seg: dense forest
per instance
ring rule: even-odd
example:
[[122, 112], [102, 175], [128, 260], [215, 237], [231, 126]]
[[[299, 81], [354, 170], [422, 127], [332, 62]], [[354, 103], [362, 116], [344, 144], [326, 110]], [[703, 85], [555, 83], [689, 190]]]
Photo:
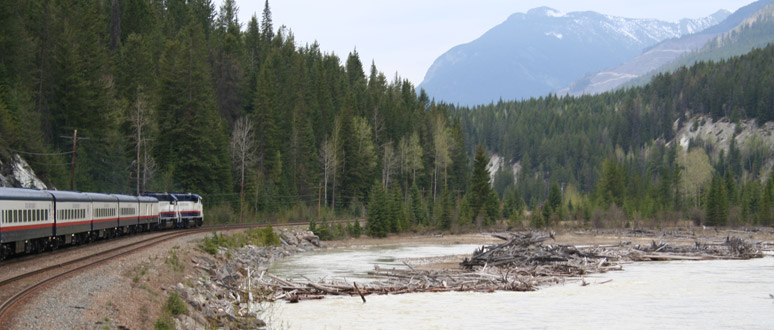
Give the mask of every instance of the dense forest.
[[[454, 117], [461, 118], [469, 145], [483, 144], [509, 161], [518, 162], [516, 192], [533, 208], [540, 207], [549, 195], [551, 182], [564, 186], [566, 202], [574, 201], [575, 207], [561, 212], [576, 211], [576, 215], [560, 214], [560, 219], [573, 217], [589, 219], [593, 210], [608, 210], [611, 204], [624, 213], [617, 216], [602, 213], [598, 217], [623, 219], [623, 224], [634, 219], [673, 219], [690, 218], [699, 223], [717, 224], [727, 224], [729, 211], [734, 224], [771, 224], [774, 192], [765, 164], [771, 155], [771, 147], [758, 138], [748, 139], [744, 145], [737, 145], [734, 138], [726, 149], [713, 141], [692, 141], [686, 151], [673, 140], [677, 131], [697, 116], [711, 120], [728, 120], [736, 124], [745, 119], [753, 119], [762, 124], [774, 119], [774, 45], [745, 55], [716, 63], [699, 62], [689, 68], [683, 67], [672, 73], [657, 75], [647, 86], [579, 98], [550, 96], [519, 102], [504, 102], [454, 111]], [[513, 189], [514, 172], [507, 169], [496, 174], [494, 185], [500, 196]], [[724, 216], [714, 216], [714, 182], [721, 179], [725, 184], [721, 202]]]
[[[0, 1], [0, 160], [20, 154], [48, 184], [61, 189], [133, 194], [145, 191], [188, 191], [203, 194], [212, 221], [266, 219], [368, 217], [366, 232], [373, 236], [425, 227], [451, 229], [494, 224], [505, 218], [510, 225], [553, 226], [565, 221], [597, 226], [624, 226], [686, 219], [705, 224], [771, 224], [774, 187], [763, 165], [771, 152], [769, 145], [749, 143], [724, 150], [707, 141], [693, 141], [688, 151], [670, 142], [687, 119], [698, 114], [735, 121], [753, 118], [762, 123], [774, 119], [772, 47], [719, 63], [703, 63], [658, 76], [647, 86], [595, 96], [542, 98], [467, 108], [436, 102], [400, 76], [386, 78], [372, 62], [367, 71], [355, 50], [342, 59], [316, 44], [297, 46], [290, 28], [273, 26], [268, 0], [262, 13], [247, 22], [238, 22], [235, 1], [227, 0], [217, 9], [211, 0], [90, 0]], [[521, 166], [517, 174], [507, 170], [497, 172], [492, 186], [487, 168], [490, 150]], [[346, 234], [325, 224], [316, 226], [332, 236]], [[75, 159], [74, 185], [70, 188], [70, 168]], [[348, 231], [359, 233], [359, 223]]]
[[76, 167], [73, 190], [131, 193], [146, 191], [190, 191], [202, 194], [210, 207], [226, 203], [249, 214], [280, 214], [291, 209], [307, 216], [321, 204], [324, 208], [362, 215], [373, 185], [397, 187], [406, 193], [415, 184], [423, 200], [436, 200], [445, 190], [463, 191], [469, 177], [461, 124], [449, 120], [446, 107], [432, 103], [426, 95], [417, 95], [413, 84], [397, 76], [389, 80], [371, 63], [367, 76], [356, 50], [343, 59], [321, 50], [317, 43], [298, 47], [289, 28], [273, 26], [268, 0], [260, 17], [255, 16], [247, 23], [238, 22], [235, 1], [225, 1], [217, 11], [211, 0], [125, 1], [119, 0], [3, 2], [0, 11], [0, 147], [6, 155], [17, 153], [26, 158], [39, 175], [56, 188], [69, 189], [74, 130], [78, 131]]

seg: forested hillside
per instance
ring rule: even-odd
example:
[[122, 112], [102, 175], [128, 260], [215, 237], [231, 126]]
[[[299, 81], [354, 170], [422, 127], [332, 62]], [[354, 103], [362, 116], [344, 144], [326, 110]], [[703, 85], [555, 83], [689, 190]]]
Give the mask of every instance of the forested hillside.
[[[728, 149], [712, 141], [691, 141], [689, 149], [685, 150], [674, 141], [675, 133], [693, 116], [706, 115], [715, 120], [725, 119], [735, 123], [747, 118], [755, 119], [760, 124], [774, 119], [774, 45], [739, 57], [716, 63], [699, 63], [689, 68], [684, 67], [671, 74], [659, 74], [648, 86], [594, 96], [557, 98], [553, 96], [521, 102], [504, 102], [453, 112], [462, 120], [470, 144], [481, 143], [511, 161], [520, 163], [521, 169], [516, 175], [518, 191], [525, 201], [538, 208], [549, 194], [549, 183], [554, 182], [566, 186], [565, 196], [587, 208], [577, 215], [588, 219], [593, 209], [606, 209], [612, 204], [622, 208], [628, 219], [681, 217], [682, 212], [709, 208], [713, 180], [724, 180], [724, 205], [738, 207], [736, 221], [746, 223], [771, 223], [774, 188], [769, 177], [771, 146], [753, 138], [743, 145], [731, 141]], [[501, 194], [514, 178], [514, 173], [497, 173], [494, 185]], [[725, 218], [707, 218], [708, 223], [727, 223]], [[701, 221], [703, 214], [694, 214]], [[696, 177], [702, 171], [707, 174]]]
[[320, 194], [322, 207], [360, 210], [374, 184], [407, 188], [415, 183], [431, 199], [446, 189], [463, 189], [468, 175], [460, 125], [447, 119], [444, 108], [431, 103], [426, 96], [416, 94], [414, 86], [399, 77], [387, 78], [372, 64], [366, 73], [356, 51], [343, 59], [322, 50], [317, 44], [297, 46], [289, 28], [273, 26], [268, 1], [262, 15], [247, 22], [238, 22], [234, 1], [227, 1], [217, 10], [211, 0], [129, 1], [118, 0], [1, 2], [0, 16], [0, 150], [8, 156], [17, 152], [26, 158], [40, 176], [58, 188], [68, 189], [74, 129], [79, 131], [74, 190], [131, 193], [139, 191], [190, 191], [204, 194], [207, 203], [227, 202], [236, 207], [244, 190], [245, 209], [270, 213], [308, 204], [316, 210]]
[[[725, 147], [711, 141], [692, 141], [686, 150], [673, 141], [677, 131], [697, 114], [736, 122], [751, 118], [761, 123], [774, 119], [774, 47], [718, 63], [702, 63], [657, 77], [645, 87], [594, 96], [534, 99], [467, 108], [435, 103], [405, 79], [385, 77], [372, 62], [367, 71], [355, 50], [343, 59], [316, 44], [299, 46], [288, 27], [274, 28], [268, 1], [260, 18], [238, 23], [234, 0], [217, 9], [210, 0], [127, 1], [118, 0], [70, 1], [0, 1], [0, 162], [21, 155], [44, 181], [60, 189], [69, 189], [74, 130], [78, 136], [73, 190], [131, 194], [144, 191], [188, 191], [203, 194], [212, 221], [276, 217], [298, 219], [369, 216], [366, 232], [373, 236], [425, 227], [446, 229], [491, 224], [505, 218], [513, 225], [553, 226], [566, 219], [594, 225], [623, 225], [628, 222], [690, 219], [703, 224], [771, 223], [774, 184], [768, 174], [771, 147], [755, 138]], [[489, 183], [488, 150], [521, 165], [519, 173], [497, 172], [493, 189]], [[621, 219], [621, 223], [605, 223], [604, 219]]]

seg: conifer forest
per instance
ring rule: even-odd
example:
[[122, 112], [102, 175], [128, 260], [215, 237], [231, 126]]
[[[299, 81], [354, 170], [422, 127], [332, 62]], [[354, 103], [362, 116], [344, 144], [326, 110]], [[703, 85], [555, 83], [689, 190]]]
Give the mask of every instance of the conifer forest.
[[[696, 139], [684, 144], [676, 139], [677, 131], [700, 121], [752, 122], [762, 126], [774, 119], [774, 45], [721, 62], [702, 62], [654, 77], [648, 85], [591, 96], [556, 96], [467, 107], [436, 101], [404, 78], [382, 74], [375, 63], [363, 63], [355, 49], [344, 57], [325, 51], [325, 45], [296, 43], [291, 27], [273, 26], [270, 3], [248, 22], [239, 22], [234, 0], [227, 0], [218, 8], [212, 0], [53, 0], [45, 1], [0, 1], [0, 159], [21, 155], [46, 183], [59, 189], [135, 194], [145, 191], [182, 191], [202, 194], [212, 222], [313, 220], [329, 236], [360, 233], [360, 222], [342, 232], [319, 222], [328, 219], [367, 219], [363, 232], [374, 237], [426, 228], [453, 230], [498, 225], [544, 228], [568, 222], [590, 227], [658, 226], [684, 221], [706, 226], [774, 224], [774, 181], [770, 175], [772, 147], [756, 136], [738, 144], [732, 137], [727, 148], [713, 141]], [[507, 164], [492, 172], [487, 166], [495, 153]], [[76, 171], [70, 188], [72, 161]], [[77, 141], [77, 158], [71, 153]]]

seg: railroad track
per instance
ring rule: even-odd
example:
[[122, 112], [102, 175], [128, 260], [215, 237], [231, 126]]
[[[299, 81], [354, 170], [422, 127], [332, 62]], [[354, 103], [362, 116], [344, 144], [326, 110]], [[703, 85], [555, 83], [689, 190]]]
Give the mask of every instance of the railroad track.
[[[227, 225], [203, 227], [181, 231], [173, 231], [121, 246], [113, 248], [50, 266], [38, 269], [0, 281], [0, 317], [0, 324], [8, 324], [6, 319], [12, 310], [27, 297], [41, 289], [56, 282], [107, 262], [183, 236], [191, 235], [210, 231], [242, 229], [267, 226], [267, 224], [241, 224], [239, 225]], [[273, 226], [278, 227], [308, 225], [308, 221], [283, 224], [273, 224]], [[30, 261], [25, 259], [18, 262]]]

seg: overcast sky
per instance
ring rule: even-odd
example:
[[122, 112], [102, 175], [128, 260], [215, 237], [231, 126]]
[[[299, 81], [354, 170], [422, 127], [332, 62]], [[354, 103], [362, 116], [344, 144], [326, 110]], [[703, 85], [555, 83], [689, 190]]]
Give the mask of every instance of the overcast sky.
[[[284, 24], [292, 31], [299, 46], [318, 41], [322, 51], [336, 53], [342, 60], [356, 47], [367, 75], [372, 60], [391, 82], [396, 73], [418, 85], [422, 81], [427, 70], [436, 58], [454, 46], [472, 41], [491, 28], [507, 19], [510, 15], [519, 12], [524, 13], [534, 7], [547, 6], [563, 12], [584, 11], [595, 11], [603, 14], [632, 18], [654, 18], [670, 21], [676, 21], [682, 18], [697, 18], [707, 16], [721, 9], [734, 11], [754, 0], [590, 0], [583, 1], [571, 0], [538, 1], [534, 0], [481, 0], [475, 1], [447, 0], [269, 0], [275, 29]], [[244, 27], [254, 13], [260, 20], [265, 0], [237, 0], [240, 21]], [[215, 5], [220, 7], [221, 0], [214, 0]]]

